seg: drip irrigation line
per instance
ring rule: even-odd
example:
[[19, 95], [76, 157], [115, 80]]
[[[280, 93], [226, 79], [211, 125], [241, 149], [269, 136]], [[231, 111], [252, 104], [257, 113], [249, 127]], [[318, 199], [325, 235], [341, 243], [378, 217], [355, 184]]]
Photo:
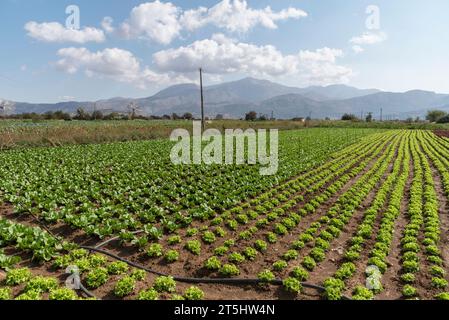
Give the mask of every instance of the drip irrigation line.
[[[120, 239], [120, 237], [114, 237], [100, 243], [94, 247], [86, 246], [79, 246], [80, 248], [95, 252], [101, 253], [138, 269], [140, 269], [158, 276], [171, 276], [175, 281], [196, 284], [220, 284], [243, 285], [250, 285], [265, 284], [268, 282], [255, 278], [249, 278], [245, 279], [241, 278], [198, 278], [175, 276], [159, 272], [128, 260], [101, 248], [112, 242]], [[322, 292], [326, 291], [324, 287], [304, 282], [300, 283], [303, 287], [313, 289]], [[46, 225], [46, 224], [37, 217], [32, 214], [33, 218], [48, 232], [53, 236], [57, 237]], [[80, 289], [87, 295], [92, 298], [98, 299], [95, 295], [88, 290], [81, 284]], [[282, 286], [284, 282], [280, 279], [276, 279], [269, 282], [269, 284]], [[144, 232], [144, 229], [132, 232], [134, 234], [139, 234]], [[350, 297], [343, 295], [342, 300], [352, 300]]]
[[84, 292], [88, 297], [93, 298], [97, 300], [101, 300], [101, 299], [97, 297], [91, 292], [81, 283], [80, 284], [80, 290]]
[[[108, 251], [97, 247], [80, 246], [80, 248], [99, 253], [103, 254], [120, 261], [126, 263], [131, 266], [159, 276], [171, 276], [175, 281], [187, 283], [198, 284], [220, 284], [243, 285], [250, 285], [264, 284], [268, 283], [260, 279], [252, 278], [245, 279], [239, 278], [198, 278], [175, 276], [156, 271], [138, 264], [134, 262], [128, 260]], [[301, 285], [306, 288], [314, 289], [320, 292], [326, 291], [324, 287], [308, 283], [302, 282]], [[269, 282], [269, 284], [276, 285], [283, 285], [283, 281], [279, 279], [274, 280]], [[352, 299], [346, 296], [342, 296], [342, 300], [350, 300]]]
[[[121, 239], [119, 238], [121, 237], [117, 236], [100, 243], [101, 244], [96, 245], [95, 248], [101, 248], [112, 242]], [[134, 235], [141, 234], [139, 233], [144, 233], [144, 230], [137, 230], [139, 231], [130, 232]]]

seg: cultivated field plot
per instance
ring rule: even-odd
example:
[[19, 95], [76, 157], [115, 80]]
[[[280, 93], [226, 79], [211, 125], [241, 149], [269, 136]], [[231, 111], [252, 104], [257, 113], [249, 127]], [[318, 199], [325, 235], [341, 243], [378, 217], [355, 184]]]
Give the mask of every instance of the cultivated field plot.
[[[260, 177], [257, 166], [173, 166], [168, 159], [172, 143], [163, 140], [0, 152], [0, 195], [3, 202], [0, 220], [0, 269], [0, 299], [77, 299], [91, 297], [102, 299], [344, 299], [446, 299], [449, 259], [448, 242], [449, 140], [427, 131], [348, 129], [312, 129], [282, 132], [280, 136], [280, 170], [276, 177]], [[65, 280], [75, 265], [81, 274], [81, 291], [64, 288]]]

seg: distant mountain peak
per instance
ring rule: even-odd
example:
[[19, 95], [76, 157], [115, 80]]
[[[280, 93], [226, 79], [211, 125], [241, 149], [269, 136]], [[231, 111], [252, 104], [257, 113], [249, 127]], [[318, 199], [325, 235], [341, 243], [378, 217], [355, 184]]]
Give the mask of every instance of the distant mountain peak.
[[[281, 119], [312, 116], [318, 118], [329, 117], [335, 119], [340, 118], [343, 113], [353, 113], [357, 114], [371, 112], [378, 113], [381, 107], [385, 115], [395, 116], [399, 115], [404, 116], [413, 112], [420, 116], [424, 115], [426, 110], [432, 108], [438, 108], [449, 105], [449, 95], [437, 94], [429, 91], [419, 90], [413, 90], [403, 93], [382, 92], [375, 89], [360, 89], [343, 84], [337, 84], [325, 86], [312, 86], [304, 88], [291, 87], [267, 80], [248, 77], [239, 80], [204, 87], [205, 109], [207, 117], [214, 117], [218, 114], [222, 114], [226, 117], [240, 118], [250, 111], [269, 115], [273, 112], [275, 117]], [[130, 102], [136, 103], [141, 109], [143, 115], [183, 114], [188, 112], [198, 116], [200, 112], [200, 103], [199, 86], [194, 83], [185, 83], [168, 87], [152, 96], [139, 99], [117, 97], [98, 101], [96, 107], [94, 102], [63, 102], [55, 104], [38, 104], [14, 102], [10, 101], [11, 106], [2, 111], [8, 114], [32, 112], [41, 113], [59, 110], [66, 112], [73, 113], [81, 107], [90, 112], [96, 108], [105, 112], [128, 112], [128, 106]]]

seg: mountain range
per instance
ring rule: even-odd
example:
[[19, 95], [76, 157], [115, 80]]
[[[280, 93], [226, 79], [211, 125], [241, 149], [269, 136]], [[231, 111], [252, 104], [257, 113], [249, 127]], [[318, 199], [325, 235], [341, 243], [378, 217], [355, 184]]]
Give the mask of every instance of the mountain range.
[[[415, 90], [402, 93], [385, 92], [375, 89], [360, 89], [344, 85], [314, 86], [303, 88], [290, 87], [265, 80], [246, 78], [242, 80], [204, 87], [205, 113], [209, 118], [221, 114], [228, 118], [242, 118], [248, 111], [253, 111], [280, 119], [287, 119], [297, 117], [329, 118], [333, 119], [340, 118], [343, 113], [365, 114], [372, 112], [375, 118], [379, 117], [382, 109], [384, 118], [404, 119], [408, 117], [423, 117], [429, 109], [437, 108], [449, 111], [449, 95], [420, 90]], [[181, 84], [169, 87], [149, 97], [136, 99], [126, 98], [115, 98], [104, 100], [78, 102], [74, 101], [51, 104], [38, 104], [0, 100], [5, 107], [3, 112], [7, 114], [18, 114], [31, 112], [42, 113], [59, 110], [71, 113], [75, 113], [77, 109], [81, 107], [90, 112], [96, 109], [105, 113], [116, 112], [124, 113], [129, 111], [128, 105], [133, 101], [139, 108], [139, 113], [143, 115], [155, 115], [160, 116], [175, 113], [181, 115], [188, 112], [198, 117], [200, 113], [200, 102], [199, 87], [195, 84]]]

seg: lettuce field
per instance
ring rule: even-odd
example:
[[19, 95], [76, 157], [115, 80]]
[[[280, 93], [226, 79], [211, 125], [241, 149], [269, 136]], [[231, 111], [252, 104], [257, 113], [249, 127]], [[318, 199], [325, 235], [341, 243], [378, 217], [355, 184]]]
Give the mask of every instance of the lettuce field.
[[449, 139], [424, 130], [402, 130], [313, 128], [280, 132], [278, 174], [273, 176], [259, 176], [259, 165], [173, 165], [169, 158], [173, 143], [168, 140], [139, 141], [3, 150], [0, 155], [0, 300], [138, 299], [142, 300], [257, 299], [362, 299], [448, 299], [449, 237]]

